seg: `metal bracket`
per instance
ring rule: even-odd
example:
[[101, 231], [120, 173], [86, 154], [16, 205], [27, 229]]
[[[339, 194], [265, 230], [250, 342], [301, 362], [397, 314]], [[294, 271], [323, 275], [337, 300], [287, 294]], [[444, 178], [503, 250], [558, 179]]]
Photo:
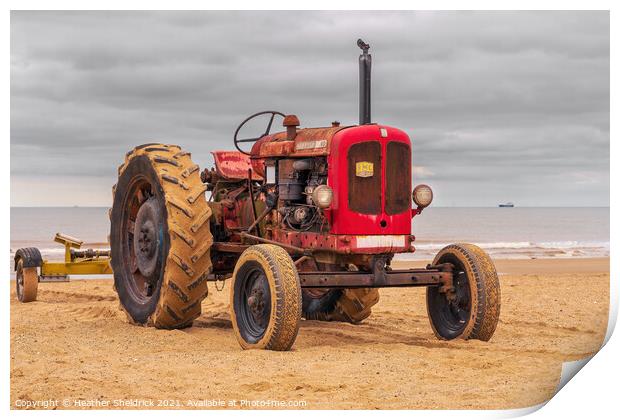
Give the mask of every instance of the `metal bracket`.
[[68, 282], [70, 281], [68, 275], [43, 275], [39, 276], [39, 281], [40, 283], [49, 282]]
[[370, 288], [393, 287], [436, 286], [442, 286], [445, 284], [452, 284], [452, 272], [435, 269], [416, 268], [418, 269], [380, 271], [380, 276], [376, 278], [376, 273], [366, 272], [352, 272], [348, 271], [336, 272], [299, 272], [301, 288]]
[[[447, 281], [442, 284], [440, 288], [440, 293], [445, 294], [448, 300], [452, 301], [456, 299], [456, 291], [454, 287], [453, 278], [452, 274], [447, 280]], [[447, 272], [451, 272], [453, 275], [454, 269], [454, 265], [450, 263], [444, 263], [437, 265], [433, 266], [429, 264], [426, 268], [429, 269], [436, 269], [440, 271]]]

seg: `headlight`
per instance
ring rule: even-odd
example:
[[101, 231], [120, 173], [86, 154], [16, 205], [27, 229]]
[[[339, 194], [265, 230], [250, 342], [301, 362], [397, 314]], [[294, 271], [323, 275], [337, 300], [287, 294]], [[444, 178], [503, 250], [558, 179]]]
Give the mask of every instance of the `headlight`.
[[330, 206], [332, 202], [333, 198], [333, 191], [329, 186], [325, 185], [320, 185], [313, 189], [312, 196], [312, 200], [315, 205], [320, 208], [324, 209]]
[[433, 198], [433, 194], [432, 190], [429, 186], [424, 184], [420, 184], [414, 188], [412, 196], [413, 196], [413, 200], [418, 206], [422, 208], [426, 207], [431, 204]]

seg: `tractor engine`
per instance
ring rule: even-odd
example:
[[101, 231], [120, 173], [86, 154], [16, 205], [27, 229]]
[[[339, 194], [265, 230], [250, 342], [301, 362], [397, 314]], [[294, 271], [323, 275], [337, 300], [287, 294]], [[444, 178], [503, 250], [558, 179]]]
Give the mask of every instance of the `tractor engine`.
[[[329, 224], [322, 209], [329, 206], [332, 200], [332, 189], [327, 187], [327, 159], [323, 157], [294, 159], [286, 158], [270, 161], [254, 173], [249, 159], [236, 152], [214, 152], [216, 167], [201, 174], [202, 180], [206, 185], [207, 191], [211, 191], [211, 205], [216, 216], [215, 237], [216, 241], [229, 241], [235, 238], [236, 232], [248, 228], [262, 215], [263, 219], [256, 226], [256, 233], [266, 237], [273, 237], [273, 228], [280, 228], [296, 232], [320, 232], [329, 230]], [[230, 169], [234, 164], [241, 168], [236, 175]], [[245, 174], [245, 178], [241, 178], [241, 173]], [[272, 214], [263, 214], [266, 210]]]
[[327, 163], [325, 158], [303, 158], [301, 159], [282, 159], [278, 161], [278, 180], [277, 184], [278, 194], [281, 206], [277, 209], [281, 216], [283, 225], [290, 230], [302, 232], [309, 231], [320, 231], [322, 227], [326, 227], [326, 219], [319, 205], [313, 201], [314, 190], [327, 183]]

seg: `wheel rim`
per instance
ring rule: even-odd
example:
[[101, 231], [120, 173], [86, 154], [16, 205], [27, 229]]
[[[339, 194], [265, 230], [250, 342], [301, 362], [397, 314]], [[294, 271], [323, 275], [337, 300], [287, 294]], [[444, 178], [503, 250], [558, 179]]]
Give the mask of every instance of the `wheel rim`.
[[121, 216], [121, 260], [129, 263], [124, 265], [129, 291], [133, 299], [141, 303], [148, 303], [153, 297], [160, 281], [164, 239], [163, 241], [165, 217], [155, 193], [156, 189], [147, 178], [139, 176], [132, 181], [128, 188]]
[[23, 294], [24, 281], [23, 270], [23, 266], [21, 261], [20, 261], [17, 268], [16, 275], [16, 293], [19, 300], [22, 300]]
[[244, 265], [238, 274], [239, 278], [235, 288], [235, 304], [238, 324], [240, 332], [244, 339], [249, 343], [256, 343], [264, 336], [269, 324], [271, 316], [271, 295], [269, 282], [265, 273], [261, 267], [255, 263], [249, 262]]
[[467, 326], [471, 315], [471, 294], [468, 276], [462, 263], [456, 258], [451, 258], [451, 256], [446, 256], [439, 263], [450, 263], [454, 265], [453, 277], [454, 295], [450, 297], [445, 293], [442, 293], [439, 287], [435, 287], [429, 290], [429, 308], [436, 328], [442, 337], [451, 338], [456, 337], [462, 333]]

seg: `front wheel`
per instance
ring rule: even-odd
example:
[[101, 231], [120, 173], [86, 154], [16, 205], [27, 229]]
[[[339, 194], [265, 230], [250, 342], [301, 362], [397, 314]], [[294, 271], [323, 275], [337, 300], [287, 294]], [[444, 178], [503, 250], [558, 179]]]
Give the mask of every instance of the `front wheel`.
[[302, 302], [300, 282], [297, 270], [290, 256], [283, 248], [273, 245], [262, 244], [252, 246], [245, 250], [237, 262], [232, 279], [231, 294], [231, 317], [235, 333], [242, 349], [261, 349], [285, 351], [291, 348], [297, 336], [301, 316]]
[[450, 340], [458, 338], [469, 339], [490, 340], [493, 335], [497, 325], [500, 313], [501, 297], [499, 281], [495, 267], [490, 257], [480, 248], [471, 244], [453, 244], [445, 247], [435, 257], [433, 265], [448, 263], [453, 265], [453, 290], [447, 290], [439, 286], [427, 287], [427, 309], [432, 328], [436, 336], [441, 339]]
[[22, 248], [17, 250], [15, 257], [16, 287], [16, 296], [20, 302], [25, 303], [35, 301], [37, 297], [39, 278], [37, 268], [41, 267], [42, 261], [40, 251], [36, 248]]
[[38, 287], [38, 278], [37, 269], [34, 267], [23, 267], [23, 260], [19, 259], [17, 263], [16, 280], [16, 294], [19, 301], [23, 303], [31, 302], [36, 300]]

